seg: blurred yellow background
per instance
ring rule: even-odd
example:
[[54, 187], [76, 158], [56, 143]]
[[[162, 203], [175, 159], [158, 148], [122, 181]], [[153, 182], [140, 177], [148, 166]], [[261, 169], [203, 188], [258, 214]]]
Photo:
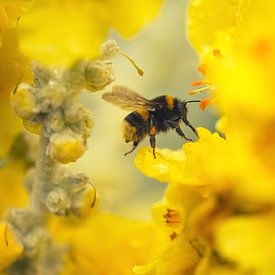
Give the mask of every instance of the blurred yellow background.
[[[118, 84], [127, 86], [148, 98], [153, 98], [162, 94], [169, 94], [184, 99], [190, 97], [187, 92], [191, 89], [191, 82], [202, 77], [197, 72], [198, 59], [194, 51], [188, 43], [186, 36], [186, 14], [187, 2], [183, 0], [172, 0], [166, 2], [161, 12], [154, 22], [146, 27], [130, 40], [122, 40], [114, 30], [108, 35], [117, 41], [122, 51], [131, 56], [144, 71], [144, 76], [139, 76], [127, 60], [120, 56], [114, 58], [116, 81], [104, 90], [110, 92], [112, 85]], [[166, 185], [161, 185], [154, 180], [149, 180], [133, 167], [133, 161], [136, 151], [124, 158], [124, 153], [130, 149], [131, 145], [124, 142], [121, 131], [121, 122], [128, 113], [100, 99], [103, 92], [93, 93], [94, 94], [82, 93], [82, 102], [94, 113], [94, 126], [92, 135], [89, 140], [89, 149], [83, 157], [74, 164], [70, 164], [73, 170], [86, 173], [95, 185], [100, 195], [101, 201], [100, 206], [103, 211], [115, 213], [134, 219], [150, 219], [151, 203], [159, 200], [162, 196]], [[216, 119], [214, 111], [210, 108], [205, 111], [201, 111], [196, 104], [189, 104], [189, 119], [195, 127], [202, 126], [212, 130]], [[176, 133], [170, 132], [165, 135], [157, 135], [157, 147], [176, 149], [181, 148], [183, 141]], [[195, 138], [192, 132], [187, 127], [182, 126], [187, 136]], [[138, 147], [149, 146], [147, 138]], [[201, 97], [197, 95], [192, 97], [192, 99]]]

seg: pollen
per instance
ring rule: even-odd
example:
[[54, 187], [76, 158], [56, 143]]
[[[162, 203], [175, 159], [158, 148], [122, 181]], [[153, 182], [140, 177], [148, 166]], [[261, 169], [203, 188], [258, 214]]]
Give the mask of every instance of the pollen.
[[199, 106], [201, 110], [206, 110], [204, 109], [213, 103], [213, 100], [208, 98], [204, 98], [206, 99], [202, 99], [199, 105]]
[[178, 211], [174, 209], [167, 208], [167, 213], [164, 215], [163, 216], [165, 219], [165, 223], [166, 221], [167, 226], [174, 227], [179, 225], [180, 223], [180, 215]]
[[156, 135], [157, 131], [155, 127], [153, 127], [150, 129], [150, 133], [148, 133], [152, 136]]

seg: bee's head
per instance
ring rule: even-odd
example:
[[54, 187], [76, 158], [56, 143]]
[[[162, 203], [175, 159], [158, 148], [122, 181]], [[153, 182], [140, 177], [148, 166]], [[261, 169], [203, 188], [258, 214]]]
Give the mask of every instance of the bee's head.
[[181, 107], [182, 117], [186, 117], [187, 115], [187, 107], [189, 103], [194, 103], [198, 102], [199, 104], [200, 100], [190, 100], [188, 101], [182, 101], [181, 103]]
[[202, 101], [198, 100], [190, 100], [188, 101], [183, 101], [181, 104], [181, 110], [182, 116], [181, 116], [184, 123], [189, 127], [190, 127], [193, 132], [198, 136], [196, 129], [191, 125], [187, 118], [187, 108], [189, 103], [199, 103]]

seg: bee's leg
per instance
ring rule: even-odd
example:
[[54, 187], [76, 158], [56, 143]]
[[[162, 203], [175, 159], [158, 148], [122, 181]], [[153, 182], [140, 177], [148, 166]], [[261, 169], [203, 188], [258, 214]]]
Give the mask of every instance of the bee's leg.
[[155, 150], [156, 142], [155, 136], [157, 132], [156, 127], [154, 126], [152, 127], [151, 127], [149, 132], [150, 142], [151, 147], [153, 151], [153, 155], [156, 160]]
[[129, 151], [124, 154], [124, 156], [125, 156], [131, 153], [135, 150], [138, 145], [139, 142], [134, 142], [133, 144], [133, 148]]
[[199, 137], [197, 131], [191, 124], [187, 119], [183, 119], [183, 122], [194, 132], [197, 137]]
[[156, 160], [155, 150], [155, 146], [156, 142], [155, 135], [150, 135], [150, 144], [153, 151], [154, 160], [155, 158]]
[[186, 136], [181, 129], [179, 125], [177, 125], [175, 129], [178, 134], [179, 135], [185, 139], [189, 141], [191, 141], [193, 140], [186, 137]]

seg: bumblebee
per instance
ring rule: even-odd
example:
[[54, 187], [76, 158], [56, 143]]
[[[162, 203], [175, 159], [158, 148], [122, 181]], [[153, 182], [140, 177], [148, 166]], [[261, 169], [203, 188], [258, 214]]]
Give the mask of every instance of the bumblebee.
[[133, 145], [132, 149], [124, 154], [125, 156], [133, 152], [141, 141], [147, 136], [149, 136], [150, 143], [153, 153], [154, 158], [156, 158], [155, 152], [156, 142], [156, 135], [162, 132], [166, 132], [169, 130], [175, 130], [177, 134], [188, 141], [192, 141], [183, 132], [180, 127], [180, 122], [184, 123], [198, 136], [196, 129], [190, 123], [187, 118], [187, 104], [193, 102], [200, 102], [199, 100], [183, 101], [170, 95], [162, 95], [150, 100], [145, 98], [133, 91], [123, 86], [114, 86], [112, 92], [104, 93], [102, 97], [104, 100], [120, 107], [125, 110], [133, 111], [125, 117], [123, 121], [123, 136], [127, 144], [132, 141]]

